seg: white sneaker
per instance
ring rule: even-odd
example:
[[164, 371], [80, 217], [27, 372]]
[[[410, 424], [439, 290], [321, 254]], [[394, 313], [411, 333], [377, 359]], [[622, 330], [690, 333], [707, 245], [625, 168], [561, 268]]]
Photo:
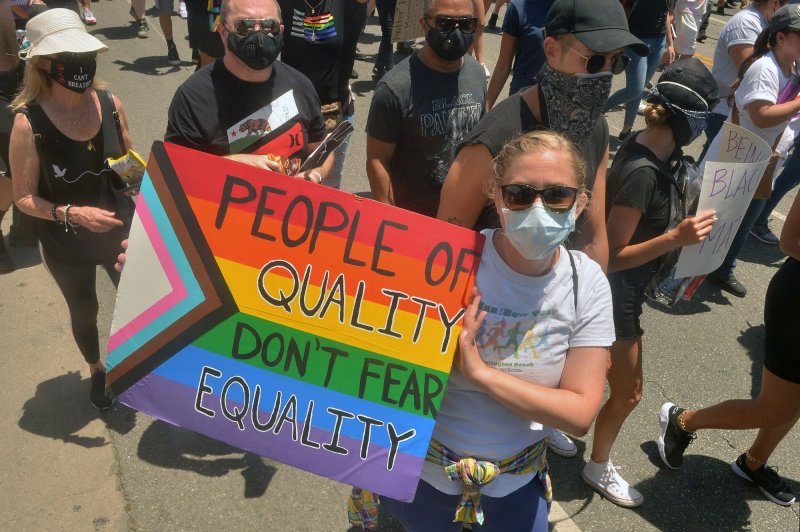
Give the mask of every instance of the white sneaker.
[[184, 1], [180, 1], [182, 2], [179, 2], [179, 14], [180, 18], [185, 19], [189, 18], [188, 17], [187, 8], [186, 9], [186, 4]]
[[577, 448], [574, 442], [565, 434], [559, 430], [555, 429], [551, 429], [547, 442], [548, 448], [554, 453], [564, 457], [574, 457], [577, 453]]
[[643, 495], [629, 485], [619, 474], [610, 460], [603, 463], [597, 463], [590, 460], [583, 469], [582, 476], [583, 480], [599, 493], [603, 497], [620, 506], [625, 507], [635, 507], [643, 504]]
[[648, 103], [643, 100], [641, 100], [637, 111], [638, 114], [643, 114], [645, 109], [646, 109], [647, 104]]

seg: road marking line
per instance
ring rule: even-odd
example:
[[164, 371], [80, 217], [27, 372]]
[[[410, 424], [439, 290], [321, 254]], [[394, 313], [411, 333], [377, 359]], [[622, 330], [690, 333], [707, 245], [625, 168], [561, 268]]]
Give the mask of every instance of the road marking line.
[[554, 532], [581, 532], [581, 530], [557, 502], [553, 501], [551, 507], [548, 518], [549, 521], [552, 526], [551, 530]]

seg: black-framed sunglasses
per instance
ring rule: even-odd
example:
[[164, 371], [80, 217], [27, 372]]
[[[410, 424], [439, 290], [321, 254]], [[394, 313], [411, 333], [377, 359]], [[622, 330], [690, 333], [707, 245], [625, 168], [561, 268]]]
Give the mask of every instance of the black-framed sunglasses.
[[245, 36], [256, 31], [261, 31], [275, 35], [279, 34], [280, 28], [280, 21], [273, 19], [238, 19], [233, 22], [232, 30], [227, 31], [232, 31], [241, 36]]
[[569, 211], [574, 205], [577, 199], [579, 189], [565, 186], [551, 186], [540, 190], [526, 184], [507, 184], [501, 186], [501, 196], [505, 207], [513, 211], [521, 211], [530, 208], [533, 204], [537, 196], [541, 196], [545, 208], [554, 213], [560, 214]]
[[[568, 49], [586, 60], [586, 71], [590, 74], [595, 74], [601, 72], [605, 66], [609, 55], [601, 54], [595, 54], [589, 57], [584, 55], [572, 47], [566, 44], [564, 44]], [[630, 61], [630, 58], [623, 53], [614, 56], [611, 61], [611, 71], [615, 76], [623, 72]]]
[[471, 34], [476, 30], [478, 21], [477, 17], [457, 17], [438, 16], [434, 17], [424, 17], [428, 20], [432, 20], [436, 29], [442, 33], [449, 33], [453, 31], [457, 28], [461, 29], [463, 33]]

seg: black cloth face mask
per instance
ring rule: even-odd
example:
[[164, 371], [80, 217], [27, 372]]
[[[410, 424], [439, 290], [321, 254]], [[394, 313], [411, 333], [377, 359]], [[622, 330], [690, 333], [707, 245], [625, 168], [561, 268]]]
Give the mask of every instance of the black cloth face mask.
[[465, 55], [472, 44], [474, 39], [474, 33], [464, 33], [459, 27], [448, 33], [443, 33], [435, 28], [428, 28], [426, 39], [432, 50], [441, 58], [447, 61], [454, 61], [460, 59]]
[[268, 34], [263, 31], [256, 31], [244, 36], [238, 35], [236, 32], [228, 31], [227, 43], [228, 49], [237, 57], [249, 67], [255, 70], [265, 70], [274, 63], [281, 52], [283, 43], [283, 36], [281, 32], [275, 35]]
[[71, 91], [82, 94], [91, 86], [96, 73], [96, 58], [92, 56], [86, 56], [67, 59], [52, 58], [49, 75], [52, 80]]

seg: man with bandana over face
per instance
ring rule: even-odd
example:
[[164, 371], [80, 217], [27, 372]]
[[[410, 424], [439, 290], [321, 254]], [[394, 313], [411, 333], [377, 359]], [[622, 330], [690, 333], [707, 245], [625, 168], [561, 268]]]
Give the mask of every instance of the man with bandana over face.
[[629, 32], [624, 10], [618, 0], [555, 0], [547, 16], [543, 46], [546, 62], [538, 77], [539, 83], [510, 97], [493, 107], [461, 144], [442, 188], [438, 218], [460, 225], [480, 229], [498, 225], [498, 221], [489, 219], [492, 209], [487, 203], [486, 186], [492, 159], [508, 141], [522, 133], [539, 129], [551, 129], [564, 135], [575, 143], [581, 151], [587, 164], [587, 183], [592, 203], [577, 222], [577, 229], [572, 238], [572, 246], [585, 252], [605, 269], [608, 261], [608, 246], [604, 219], [605, 175], [608, 164], [608, 126], [602, 114], [602, 108], [608, 98], [613, 74], [622, 73], [627, 62], [622, 49], [629, 46], [634, 53], [645, 56], [649, 49]]
[[375, 89], [367, 122], [367, 172], [374, 199], [429, 216], [436, 216], [442, 185], [459, 144], [483, 116], [486, 96], [486, 82], [483, 67], [467, 51], [471, 45], [478, 22], [471, 0], [426, 0], [420, 23], [426, 36], [424, 46], [385, 75]]
[[[501, 226], [486, 192], [493, 159], [507, 142], [521, 134], [539, 129], [549, 129], [562, 134], [580, 149], [586, 164], [586, 186], [591, 193], [589, 206], [575, 223], [576, 229], [568, 242], [570, 246], [584, 252], [606, 271], [609, 253], [604, 213], [606, 178], [609, 157], [608, 142], [608, 125], [601, 111], [609, 96], [613, 75], [621, 73], [629, 61], [622, 51], [626, 47], [643, 57], [648, 54], [648, 47], [630, 33], [624, 10], [618, 0], [555, 0], [546, 19], [543, 46], [546, 62], [538, 76], [538, 84], [523, 90], [494, 106], [461, 144], [443, 186], [437, 217], [454, 224], [479, 229]], [[571, 438], [554, 429], [548, 439], [549, 448], [555, 453], [568, 457], [576, 455], [577, 449]]]
[[165, 141], [225, 157], [258, 167], [293, 175], [318, 183], [323, 181], [332, 167], [333, 157], [329, 157], [318, 167], [297, 173], [302, 162], [324, 138], [325, 130], [319, 99], [311, 82], [303, 74], [276, 60], [282, 49], [284, 27], [281, 23], [281, 12], [276, 0], [225, 0], [222, 4], [218, 29], [225, 51], [223, 57], [197, 71], [178, 88], [169, 109]]

